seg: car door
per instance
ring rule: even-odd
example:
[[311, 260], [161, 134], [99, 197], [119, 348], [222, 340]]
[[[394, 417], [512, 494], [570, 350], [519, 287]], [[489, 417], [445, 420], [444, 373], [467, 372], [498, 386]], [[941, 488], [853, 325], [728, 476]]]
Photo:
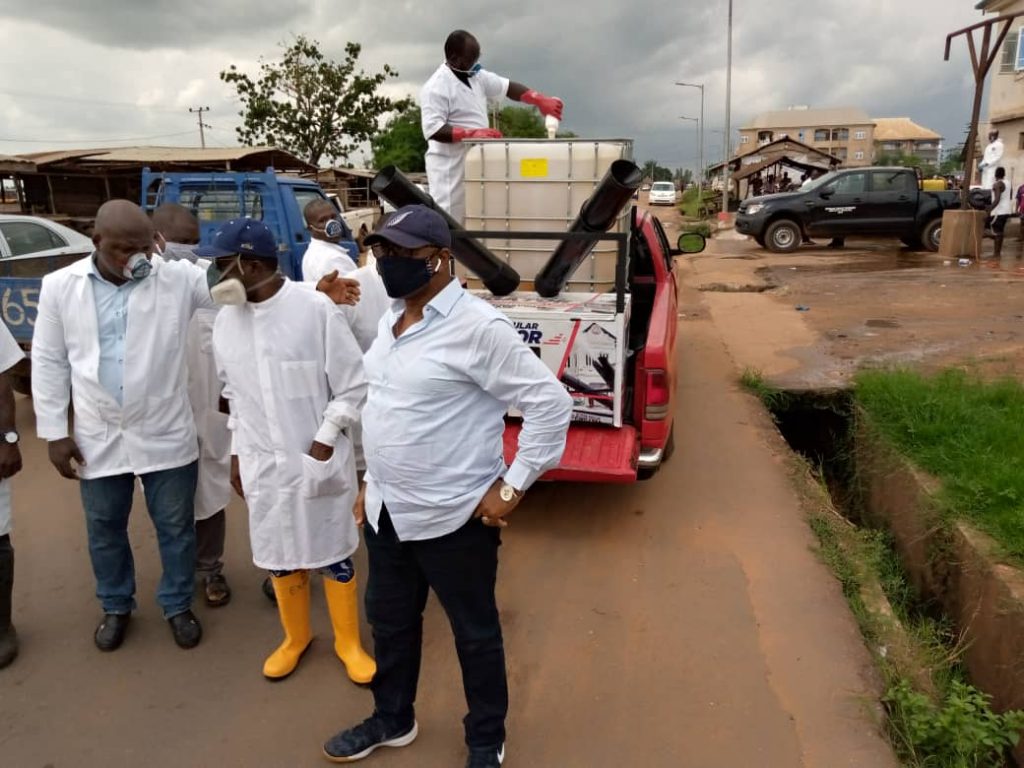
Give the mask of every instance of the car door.
[[872, 233], [893, 235], [913, 233], [917, 206], [918, 189], [915, 175], [903, 169], [895, 169], [871, 171], [870, 187], [862, 225], [863, 229]]
[[5, 245], [5, 249], [0, 246], [0, 251], [5, 258], [47, 253], [58, 253], [69, 245], [65, 239], [47, 227], [35, 222], [27, 221], [8, 221], [0, 223], [0, 233]]
[[863, 208], [867, 203], [868, 173], [858, 171], [841, 174], [833, 181], [816, 190], [814, 196], [808, 204], [810, 211], [807, 227], [809, 234], [823, 236], [843, 236], [857, 231], [859, 219], [864, 213]]

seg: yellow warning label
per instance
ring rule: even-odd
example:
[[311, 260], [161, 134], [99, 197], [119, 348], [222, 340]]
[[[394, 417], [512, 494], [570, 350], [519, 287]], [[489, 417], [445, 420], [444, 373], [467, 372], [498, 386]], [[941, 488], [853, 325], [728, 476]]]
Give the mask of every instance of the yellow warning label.
[[528, 158], [520, 160], [520, 173], [523, 178], [540, 178], [548, 176], [548, 160], [545, 158]]

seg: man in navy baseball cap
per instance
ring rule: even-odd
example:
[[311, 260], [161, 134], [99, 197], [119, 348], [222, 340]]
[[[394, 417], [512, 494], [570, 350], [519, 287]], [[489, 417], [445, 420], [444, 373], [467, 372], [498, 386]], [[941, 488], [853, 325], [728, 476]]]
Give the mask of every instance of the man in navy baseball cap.
[[199, 257], [212, 260], [229, 256], [240, 255], [245, 258], [278, 259], [277, 243], [273, 233], [268, 226], [261, 221], [243, 217], [228, 221], [215, 232], [212, 244], [201, 246], [195, 250]]
[[414, 249], [429, 245], [444, 248], [451, 248], [451, 233], [443, 217], [435, 211], [422, 205], [417, 204], [404, 206], [393, 213], [380, 229], [365, 238], [365, 244], [371, 246], [389, 243], [408, 249]]

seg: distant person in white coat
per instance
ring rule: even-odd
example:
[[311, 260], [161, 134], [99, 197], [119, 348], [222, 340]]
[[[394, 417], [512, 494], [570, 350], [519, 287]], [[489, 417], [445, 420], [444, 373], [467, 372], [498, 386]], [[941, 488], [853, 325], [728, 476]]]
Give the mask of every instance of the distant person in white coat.
[[218, 370], [231, 411], [230, 427], [233, 433], [232, 482], [248, 504], [253, 563], [271, 573], [285, 639], [264, 662], [263, 676], [275, 680], [291, 675], [313, 638], [310, 623], [310, 571], [320, 570], [335, 637], [334, 648], [354, 683], [370, 683], [377, 668], [360, 643], [355, 569], [351, 559], [360, 540], [351, 512], [358, 491], [352, 446], [347, 433], [358, 420], [367, 394], [361, 352], [341, 313], [309, 283], [292, 283], [278, 272], [276, 239], [263, 222], [244, 218], [227, 222], [198, 254], [215, 261], [210, 270], [211, 294], [224, 305], [215, 322], [213, 345]]
[[423, 135], [429, 141], [425, 161], [430, 193], [435, 202], [461, 224], [465, 215], [465, 194], [463, 180], [466, 148], [460, 143], [467, 139], [502, 138], [501, 132], [488, 126], [488, 102], [507, 98], [537, 107], [543, 115], [561, 119], [563, 111], [562, 99], [548, 96], [482, 68], [479, 63], [481, 48], [476, 38], [465, 30], [456, 30], [449, 35], [444, 46], [445, 60], [422, 87], [420, 94]]
[[[223, 561], [226, 533], [226, 509], [231, 497], [230, 472], [230, 433], [227, 427], [228, 415], [220, 410], [221, 386], [214, 363], [212, 347], [213, 325], [218, 311], [204, 308], [195, 313], [189, 326], [186, 355], [188, 374], [188, 390], [199, 441], [199, 461], [195, 511], [196, 543], [196, 575], [202, 582], [206, 605], [213, 607], [225, 606], [231, 599], [230, 587], [223, 573]], [[167, 261], [185, 260], [207, 269], [209, 262], [199, 259], [194, 251], [200, 240], [199, 221], [191, 211], [178, 203], [165, 203], [153, 212], [153, 222], [157, 232], [157, 248]]]
[[302, 264], [303, 280], [316, 282], [319, 278], [336, 270], [341, 277], [356, 269], [358, 265], [359, 251], [351, 232], [334, 206], [326, 198], [310, 202], [304, 209], [304, 218], [311, 235], [310, 243], [304, 255]]
[[[99, 650], [112, 651], [121, 646], [135, 602], [135, 571], [127, 527], [137, 477], [141, 478], [148, 511], [155, 525], [163, 571], [156, 596], [178, 646], [191, 649], [201, 641], [202, 629], [192, 610], [195, 564], [194, 503], [197, 479], [198, 440], [187, 388], [185, 358], [189, 322], [196, 309], [213, 307], [204, 271], [186, 261], [166, 261], [155, 255], [153, 223], [138, 206], [126, 200], [112, 200], [98, 210], [93, 238], [95, 253], [43, 278], [32, 348], [32, 387], [38, 437], [49, 441], [49, 458], [63, 478], [79, 481], [91, 560], [104, 616], [93, 637]], [[69, 405], [74, 407], [74, 436], [69, 433]]]
[[998, 130], [992, 129], [988, 135], [989, 143], [985, 148], [982, 160], [978, 167], [981, 172], [981, 187], [987, 190], [991, 190], [996, 180], [996, 169], [1001, 163], [1005, 150], [1004, 143], [1000, 137]]

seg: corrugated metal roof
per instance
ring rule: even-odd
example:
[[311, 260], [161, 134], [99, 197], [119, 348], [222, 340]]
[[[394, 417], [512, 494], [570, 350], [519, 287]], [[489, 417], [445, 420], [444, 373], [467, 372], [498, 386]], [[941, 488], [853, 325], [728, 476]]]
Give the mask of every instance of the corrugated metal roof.
[[33, 161], [27, 158], [21, 156], [0, 154], [0, 170], [7, 172], [30, 172], [36, 169]]
[[207, 147], [134, 146], [127, 147], [59, 150], [29, 153], [24, 156], [40, 166], [77, 160], [93, 163], [184, 164], [218, 164], [242, 160], [264, 154], [274, 156], [276, 166], [291, 168], [312, 168], [309, 164], [286, 151], [275, 147], [264, 146], [242, 147]]
[[939, 134], [916, 123], [908, 117], [901, 117], [897, 118], [874, 118], [875, 126], [874, 141], [891, 141], [930, 140], [937, 141], [943, 139]]
[[790, 109], [767, 112], [756, 116], [749, 125], [741, 129], [772, 129], [810, 127], [870, 125], [872, 121], [862, 109], [851, 107], [841, 107], [839, 108], [805, 109]]

